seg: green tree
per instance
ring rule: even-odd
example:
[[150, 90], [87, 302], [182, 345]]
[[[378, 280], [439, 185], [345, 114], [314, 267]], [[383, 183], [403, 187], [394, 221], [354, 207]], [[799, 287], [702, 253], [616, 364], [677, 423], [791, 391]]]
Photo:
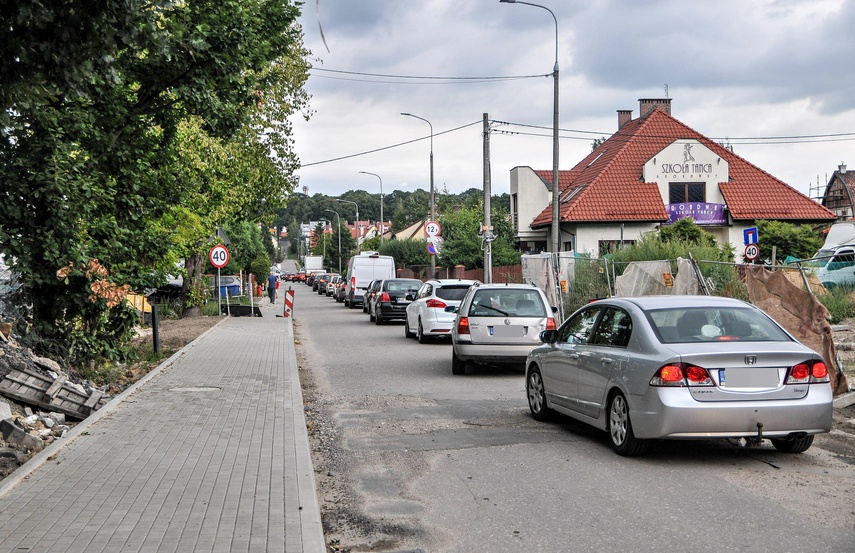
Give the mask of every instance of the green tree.
[[777, 262], [781, 262], [788, 256], [803, 259], [810, 258], [823, 246], [824, 240], [821, 234], [808, 225], [797, 225], [779, 221], [757, 220], [756, 224], [759, 238], [760, 259], [771, 261], [773, 246], [775, 250], [775, 254]]
[[[120, 305], [93, 292], [121, 288], [141, 289], [156, 282], [158, 273], [173, 272], [177, 250], [206, 252], [198, 243], [234, 212], [257, 218], [251, 209], [254, 195], [278, 205], [294, 182], [293, 170], [296, 166], [286, 114], [302, 109], [308, 99], [302, 89], [306, 71], [296, 5], [286, 1], [232, 0], [175, 3], [162, 0], [88, 0], [36, 3], [26, 0], [13, 0], [3, 3], [0, 36], [4, 51], [0, 74], [0, 178], [4, 184], [0, 206], [0, 248], [20, 276], [21, 302], [32, 307], [32, 333], [45, 339], [39, 346], [69, 352], [69, 361], [118, 356], [134, 320], [114, 310]], [[179, 137], [180, 125], [194, 116], [207, 136], [238, 158], [219, 158], [216, 167], [227, 172], [216, 181], [229, 182], [238, 192], [244, 184], [234, 176], [251, 176], [253, 194], [234, 195], [216, 218], [190, 208], [185, 201], [199, 181], [186, 182], [175, 164], [188, 137]], [[93, 260], [105, 270], [92, 272]], [[261, 158], [273, 160], [273, 165], [258, 163]], [[264, 130], [264, 144], [256, 138]]]
[[[447, 267], [462, 265], [468, 269], [484, 267], [484, 256], [481, 237], [479, 233], [484, 219], [482, 201], [474, 201], [474, 205], [466, 207], [462, 205], [444, 212], [440, 220], [442, 228], [443, 243], [439, 258], [440, 263]], [[521, 258], [513, 245], [513, 234], [508, 214], [502, 211], [492, 210], [491, 217], [495, 239], [492, 243], [492, 261], [494, 266], [518, 264]]]

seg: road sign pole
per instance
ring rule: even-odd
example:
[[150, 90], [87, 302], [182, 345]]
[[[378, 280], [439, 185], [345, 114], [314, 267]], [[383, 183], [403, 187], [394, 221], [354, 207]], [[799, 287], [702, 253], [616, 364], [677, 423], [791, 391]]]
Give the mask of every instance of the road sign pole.
[[221, 271], [219, 267], [217, 269], [217, 274], [216, 291], [218, 303], [218, 314], [222, 316], [221, 301]]

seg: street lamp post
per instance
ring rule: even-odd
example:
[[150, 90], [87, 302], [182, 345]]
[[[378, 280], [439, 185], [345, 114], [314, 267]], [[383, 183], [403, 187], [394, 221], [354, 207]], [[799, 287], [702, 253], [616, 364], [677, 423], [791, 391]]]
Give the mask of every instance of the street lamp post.
[[502, 3], [516, 3], [541, 8], [549, 12], [552, 16], [555, 23], [555, 61], [553, 70], [554, 90], [553, 133], [553, 174], [552, 183], [553, 187], [552, 202], [552, 231], [551, 252], [559, 252], [560, 244], [560, 218], [559, 200], [560, 196], [559, 175], [559, 74], [558, 51], [559, 47], [558, 38], [558, 23], [555, 14], [548, 8], [538, 4], [515, 0], [498, 0]]
[[334, 198], [335, 201], [342, 202], [350, 203], [354, 205], [356, 209], [356, 222], [355, 222], [357, 246], [357, 254], [360, 250], [360, 246], [359, 217], [359, 213], [358, 204], [352, 201]]
[[[435, 199], [434, 176], [433, 136], [433, 131], [432, 124], [426, 119], [409, 113], [403, 112], [400, 115], [413, 117], [428, 123], [430, 130], [430, 221], [435, 221]], [[430, 258], [431, 273], [429, 278], [436, 278], [436, 255], [431, 253]]]
[[377, 174], [364, 171], [361, 171], [358, 173], [371, 175], [375, 176], [379, 179], [380, 183], [380, 241], [383, 242], [384, 222], [384, 204], [383, 191], [382, 178]]
[[338, 243], [338, 265], [339, 269], [338, 273], [341, 274], [341, 231], [340, 216], [338, 212], [330, 209], [326, 209], [323, 211], [337, 214], [337, 221], [338, 229], [337, 227]]

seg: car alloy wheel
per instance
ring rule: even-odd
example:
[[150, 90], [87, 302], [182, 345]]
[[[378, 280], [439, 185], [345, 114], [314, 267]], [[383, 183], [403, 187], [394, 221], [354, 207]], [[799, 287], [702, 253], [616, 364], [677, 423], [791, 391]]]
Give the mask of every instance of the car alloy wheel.
[[532, 368], [526, 381], [528, 401], [532, 416], [535, 420], [542, 421], [548, 420], [553, 414], [552, 410], [547, 407], [545, 395], [545, 388], [543, 383], [542, 376], [538, 368]]
[[636, 456], [645, 452], [648, 446], [648, 440], [642, 440], [635, 438], [632, 428], [629, 409], [625, 397], [619, 392], [614, 394], [609, 405], [609, 412], [608, 430], [613, 450], [618, 454], [624, 456]]

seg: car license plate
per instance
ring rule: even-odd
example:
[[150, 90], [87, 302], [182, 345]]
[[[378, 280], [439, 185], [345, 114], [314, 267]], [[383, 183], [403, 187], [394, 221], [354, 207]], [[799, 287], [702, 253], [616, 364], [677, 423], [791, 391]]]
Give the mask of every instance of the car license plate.
[[720, 384], [729, 388], [756, 388], [761, 387], [765, 388], [774, 387], [780, 384], [779, 379], [779, 372], [777, 368], [773, 367], [760, 367], [756, 368], [731, 368], [720, 371]]
[[489, 327], [490, 335], [503, 338], [517, 338], [525, 336], [525, 326], [513, 325], [511, 326], [493, 326]]

